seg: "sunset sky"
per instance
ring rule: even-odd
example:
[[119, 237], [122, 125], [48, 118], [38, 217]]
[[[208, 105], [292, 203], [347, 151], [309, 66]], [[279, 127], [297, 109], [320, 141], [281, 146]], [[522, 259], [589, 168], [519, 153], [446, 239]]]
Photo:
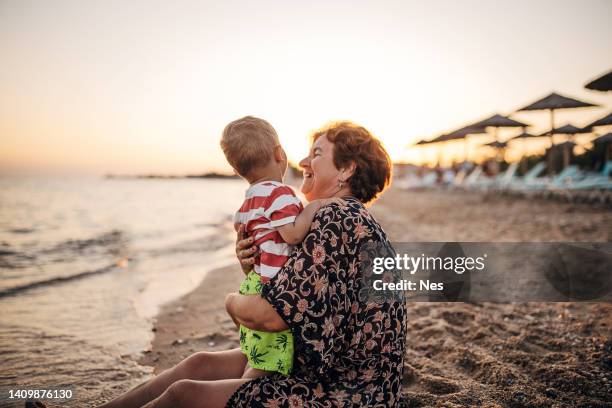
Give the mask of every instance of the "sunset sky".
[[[291, 159], [297, 161], [307, 152], [309, 133], [330, 120], [349, 119], [365, 126], [382, 139], [394, 159], [420, 161], [419, 151], [404, 149], [407, 145], [498, 112], [506, 114], [553, 91], [604, 105], [577, 113], [559, 112], [557, 123], [582, 125], [611, 111], [612, 95], [585, 90], [584, 83], [612, 69], [612, 0], [432, 1], [232, 2], [182, 1], [55, 1], [0, 0], [0, 173], [88, 174], [119, 173], [194, 173], [212, 170], [229, 171], [217, 142], [226, 122], [247, 114], [263, 117], [275, 126]], [[548, 123], [546, 112], [518, 114], [514, 117], [534, 124], [533, 132], [545, 130]]]

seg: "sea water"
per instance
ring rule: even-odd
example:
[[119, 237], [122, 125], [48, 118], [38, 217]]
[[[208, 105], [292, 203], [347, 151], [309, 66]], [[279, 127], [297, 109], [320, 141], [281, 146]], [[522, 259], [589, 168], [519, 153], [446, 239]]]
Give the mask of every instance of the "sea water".
[[[150, 376], [151, 368], [138, 365], [136, 360], [152, 339], [151, 326], [159, 306], [188, 292], [198, 285], [206, 271], [231, 259], [234, 235], [230, 218], [242, 201], [246, 184], [238, 180], [186, 179], [102, 179], [0, 178], [0, 389], [31, 387], [71, 387], [75, 399], [61, 406], [89, 406]], [[0, 401], [0, 406], [9, 406], [6, 401]]]

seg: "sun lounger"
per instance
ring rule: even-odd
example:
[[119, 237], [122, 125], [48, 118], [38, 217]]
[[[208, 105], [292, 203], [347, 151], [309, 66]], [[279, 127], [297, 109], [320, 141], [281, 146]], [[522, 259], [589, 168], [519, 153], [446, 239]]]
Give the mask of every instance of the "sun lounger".
[[548, 177], [538, 177], [542, 172], [546, 166], [544, 162], [538, 162], [529, 170], [527, 172], [524, 176], [517, 180], [513, 180], [505, 186], [512, 190], [520, 190], [527, 186], [531, 186], [544, 184], [550, 180]]
[[584, 178], [584, 173], [575, 165], [570, 165], [564, 169], [558, 174], [552, 177], [535, 177], [521, 183], [510, 186], [514, 189], [521, 191], [529, 191], [546, 190], [552, 188], [562, 188], [573, 181]]
[[592, 189], [612, 189], [612, 181], [611, 177], [612, 169], [612, 161], [608, 161], [604, 166], [601, 172], [597, 173], [585, 173], [583, 177], [576, 181], [567, 183], [566, 188], [571, 190]]
[[471, 173], [467, 176], [462, 184], [463, 186], [468, 187], [472, 186], [478, 182], [482, 175], [482, 168], [483, 167], [479, 166], [473, 169]]
[[436, 173], [432, 171], [426, 174], [420, 178], [415, 175], [410, 176], [394, 181], [395, 185], [401, 189], [406, 190], [412, 189], [432, 187], [436, 185], [437, 179]]

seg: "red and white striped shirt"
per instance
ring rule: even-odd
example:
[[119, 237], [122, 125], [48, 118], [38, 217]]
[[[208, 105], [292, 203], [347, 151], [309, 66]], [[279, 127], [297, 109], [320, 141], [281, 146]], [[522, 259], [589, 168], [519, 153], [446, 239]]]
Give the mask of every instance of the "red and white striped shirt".
[[288, 258], [291, 248], [284, 240], [276, 228], [293, 222], [303, 209], [303, 205], [289, 186], [273, 181], [265, 181], [250, 186], [245, 195], [245, 200], [234, 217], [234, 226], [236, 230], [243, 224], [248, 237], [254, 237], [255, 244], [259, 247], [259, 255], [255, 260], [254, 269], [261, 277], [262, 282], [266, 282], [277, 274]]

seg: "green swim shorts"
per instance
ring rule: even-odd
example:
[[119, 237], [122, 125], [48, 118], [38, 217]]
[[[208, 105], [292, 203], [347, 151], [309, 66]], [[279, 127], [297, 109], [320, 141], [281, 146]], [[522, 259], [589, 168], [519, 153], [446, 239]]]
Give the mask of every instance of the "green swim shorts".
[[[294, 341], [290, 330], [285, 330], [278, 332], [265, 332], [253, 330], [240, 325], [240, 346], [242, 351], [247, 357], [250, 367], [266, 371], [277, 372], [287, 375], [291, 372], [293, 365]], [[262, 284], [260, 276], [252, 270], [241, 283], [239, 293], [245, 295], [255, 295], [261, 293]]]

